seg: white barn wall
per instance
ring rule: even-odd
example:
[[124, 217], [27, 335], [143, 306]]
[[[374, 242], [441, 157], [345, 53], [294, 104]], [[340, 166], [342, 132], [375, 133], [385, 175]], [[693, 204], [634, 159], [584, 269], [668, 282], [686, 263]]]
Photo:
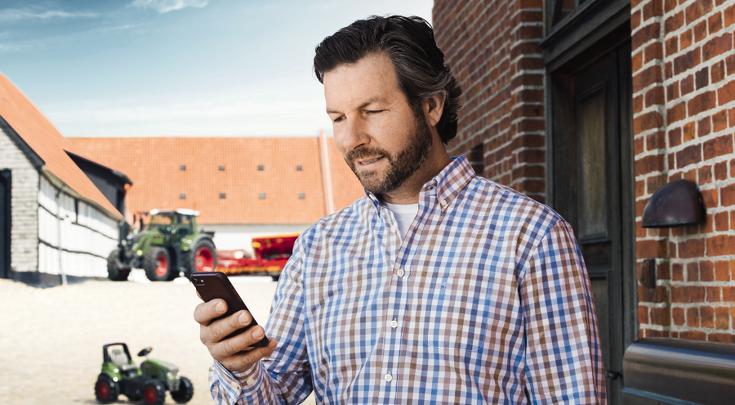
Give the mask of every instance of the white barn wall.
[[[59, 198], [61, 225], [62, 270], [65, 275], [84, 277], [107, 277], [106, 258], [117, 245], [117, 222], [94, 207], [63, 192]], [[57, 207], [55, 196], [58, 191], [47, 179], [41, 178], [38, 213], [39, 221], [39, 236], [38, 240], [39, 260], [39, 271], [50, 274], [60, 274], [58, 250], [59, 236], [59, 222], [56, 215]]]
[[2, 129], [0, 129], [0, 169], [11, 169], [11, 270], [18, 272], [35, 272], [38, 268], [38, 213], [39, 173], [24, 154]]
[[252, 238], [256, 237], [287, 234], [297, 234], [303, 232], [314, 224], [278, 225], [254, 225], [232, 224], [207, 224], [199, 226], [202, 231], [215, 231], [214, 242], [217, 249], [224, 250], [231, 250], [242, 249], [253, 255], [252, 245]]

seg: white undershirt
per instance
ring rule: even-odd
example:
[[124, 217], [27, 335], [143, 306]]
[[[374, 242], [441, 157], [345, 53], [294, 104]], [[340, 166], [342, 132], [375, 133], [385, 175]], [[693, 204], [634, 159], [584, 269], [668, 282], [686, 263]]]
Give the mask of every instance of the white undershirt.
[[393, 214], [397, 222], [398, 227], [401, 239], [403, 239], [409, 230], [410, 226], [418, 212], [418, 203], [414, 204], [393, 204], [385, 202], [386, 206]]

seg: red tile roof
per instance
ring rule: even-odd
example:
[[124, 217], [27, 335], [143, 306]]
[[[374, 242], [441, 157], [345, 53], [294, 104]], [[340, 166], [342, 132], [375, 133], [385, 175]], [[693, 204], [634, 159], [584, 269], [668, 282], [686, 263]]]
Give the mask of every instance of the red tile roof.
[[26, 96], [2, 74], [0, 74], [0, 115], [35, 153], [45, 162], [45, 168], [81, 196], [98, 205], [116, 217], [121, 218], [121, 214], [104, 196], [84, 173], [72, 160], [66, 152], [76, 153], [72, 144], [67, 140]]
[[[107, 163], [125, 173], [132, 179], [133, 185], [128, 192], [128, 211], [133, 213], [149, 211], [154, 208], [163, 209], [189, 208], [200, 211], [199, 223], [207, 224], [312, 224], [325, 215], [325, 208], [318, 138], [252, 138], [132, 137], [128, 138], [69, 138], [77, 151], [98, 161]], [[341, 209], [364, 195], [362, 187], [329, 138], [328, 139], [335, 209]], [[300, 193], [304, 193], [305, 199], [298, 198]], [[262, 193], [266, 194], [264, 200], [258, 196]], [[221, 165], [226, 167], [224, 171], [218, 170]], [[264, 165], [262, 171], [257, 170], [259, 165]], [[224, 193], [227, 198], [220, 198], [220, 193]], [[186, 170], [180, 170], [181, 165], [186, 166]], [[182, 200], [179, 194], [187, 194]], [[299, 164], [303, 170], [296, 170]]]

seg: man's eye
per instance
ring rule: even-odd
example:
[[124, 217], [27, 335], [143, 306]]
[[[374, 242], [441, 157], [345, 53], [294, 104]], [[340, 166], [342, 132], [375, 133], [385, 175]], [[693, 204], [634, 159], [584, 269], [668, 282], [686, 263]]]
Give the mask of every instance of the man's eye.
[[368, 114], [374, 114], [383, 112], [385, 110], [368, 110]]
[[339, 122], [343, 120], [343, 117], [339, 117], [333, 120], [334, 124], [335, 123]]

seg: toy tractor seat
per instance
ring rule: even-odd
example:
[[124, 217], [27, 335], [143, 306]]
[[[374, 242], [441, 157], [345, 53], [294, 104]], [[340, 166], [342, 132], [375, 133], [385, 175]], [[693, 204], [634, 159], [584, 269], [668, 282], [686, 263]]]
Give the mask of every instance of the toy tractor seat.
[[109, 346], [108, 349], [108, 354], [111, 360], [116, 366], [120, 368], [122, 374], [130, 376], [135, 376], [137, 373], [137, 365], [133, 364], [129, 364], [131, 360], [127, 354], [122, 348], [121, 346]]

